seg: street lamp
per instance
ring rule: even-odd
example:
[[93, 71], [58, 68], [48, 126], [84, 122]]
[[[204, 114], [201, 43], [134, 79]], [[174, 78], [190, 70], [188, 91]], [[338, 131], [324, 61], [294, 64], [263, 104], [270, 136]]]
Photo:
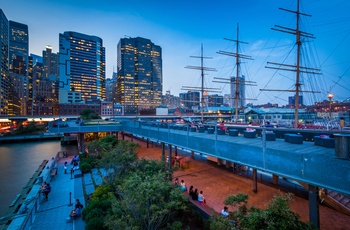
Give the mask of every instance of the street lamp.
[[332, 113], [331, 112], [331, 107], [332, 99], [334, 96], [334, 95], [330, 93], [328, 94], [329, 104], [329, 119], [331, 120]]

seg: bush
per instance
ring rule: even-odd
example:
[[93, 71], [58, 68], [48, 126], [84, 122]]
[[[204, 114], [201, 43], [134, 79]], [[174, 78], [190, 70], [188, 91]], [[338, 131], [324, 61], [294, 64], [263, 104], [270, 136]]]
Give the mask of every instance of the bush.
[[80, 170], [83, 172], [81, 173], [87, 173], [91, 172], [92, 166], [90, 163], [86, 162], [81, 162], [79, 168], [80, 166]]
[[108, 199], [104, 199], [102, 200], [92, 200], [83, 210], [82, 216], [85, 221], [86, 219], [86, 228], [84, 229], [91, 230], [103, 230], [108, 228], [105, 225], [105, 219], [108, 213], [111, 209], [111, 201]]

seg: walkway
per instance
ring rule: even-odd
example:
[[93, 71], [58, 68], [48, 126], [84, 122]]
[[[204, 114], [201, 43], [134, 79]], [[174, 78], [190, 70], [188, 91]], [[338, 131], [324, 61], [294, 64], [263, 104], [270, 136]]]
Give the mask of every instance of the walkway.
[[[225, 199], [228, 195], [240, 193], [245, 193], [249, 195], [249, 200], [248, 205], [253, 205], [260, 208], [265, 208], [267, 202], [271, 200], [274, 194], [278, 193], [278, 189], [259, 183], [257, 193], [252, 192], [252, 181], [246, 178], [233, 173], [228, 170], [224, 167], [220, 167], [211, 162], [201, 159], [196, 156], [196, 159], [191, 161], [189, 167], [182, 170], [179, 170], [174, 173], [174, 178], [177, 177], [181, 180], [183, 179], [188, 187], [192, 185], [196, 188], [202, 191], [207, 201], [207, 205], [218, 212], [223, 208]], [[44, 230], [48, 229], [53, 230], [83, 230], [85, 226], [84, 221], [80, 218], [69, 223], [65, 222], [71, 209], [69, 193], [72, 193], [72, 204], [76, 198], [79, 198], [84, 205], [83, 192], [83, 177], [71, 179], [70, 174], [64, 174], [63, 165], [65, 161], [70, 162], [71, 158], [66, 159], [61, 159], [58, 163], [58, 174], [54, 180], [50, 182], [52, 189], [48, 201], [43, 201], [35, 218], [32, 228], [34, 230]], [[321, 229], [345, 230], [350, 228], [350, 217], [346, 215], [324, 206], [320, 206], [320, 223]], [[142, 147], [137, 149], [139, 156], [148, 159], [152, 159], [161, 160], [161, 149], [150, 144], [150, 148], [146, 148], [146, 143], [133, 139], [133, 141], [139, 143]], [[299, 197], [294, 197], [294, 201], [290, 203], [293, 210], [300, 215], [302, 221], [309, 221], [308, 201]], [[126, 140], [130, 138], [125, 136]]]
[[[220, 212], [223, 208], [226, 197], [232, 194], [245, 193], [249, 195], [249, 200], [248, 205], [252, 205], [261, 208], [266, 208], [266, 204], [273, 198], [274, 194], [277, 194], [279, 190], [275, 188], [259, 183], [258, 184], [258, 192], [256, 193], [252, 192], [252, 180], [246, 178], [233, 173], [224, 166], [220, 167], [206, 160], [202, 160], [196, 155], [196, 159], [191, 161], [189, 168], [179, 170], [174, 173], [174, 178], [178, 177], [180, 182], [183, 178], [188, 188], [192, 185], [199, 190], [202, 190], [208, 206], [212, 207], [215, 211]], [[321, 229], [344, 230], [349, 229], [350, 223], [350, 217], [344, 214], [324, 206], [320, 205], [320, 225]], [[137, 150], [139, 156], [148, 159], [152, 159], [161, 160], [161, 148], [149, 144], [150, 148], [146, 148], [146, 143], [134, 139], [132, 140], [142, 146]], [[309, 222], [309, 209], [308, 200], [294, 196], [294, 201], [290, 203], [292, 210], [300, 215], [302, 221]], [[130, 139], [125, 136], [126, 140]], [[229, 207], [230, 211], [233, 207]], [[166, 155], [169, 153], [166, 150]]]
[[[85, 225], [84, 226], [84, 221], [80, 218], [71, 222], [66, 221], [69, 215], [70, 211], [74, 205], [76, 197], [78, 198], [85, 207], [83, 194], [82, 183], [82, 177], [76, 178], [71, 179], [70, 171], [68, 170], [67, 174], [64, 174], [63, 164], [66, 160], [70, 167], [70, 164], [72, 157], [68, 158], [64, 158], [59, 161], [57, 165], [58, 167], [58, 173], [55, 177], [50, 183], [52, 190], [49, 195], [48, 201], [42, 201], [32, 226], [32, 230], [48, 230], [46, 229], [55, 230], [83, 230]], [[70, 205], [70, 192], [71, 194], [71, 205]]]

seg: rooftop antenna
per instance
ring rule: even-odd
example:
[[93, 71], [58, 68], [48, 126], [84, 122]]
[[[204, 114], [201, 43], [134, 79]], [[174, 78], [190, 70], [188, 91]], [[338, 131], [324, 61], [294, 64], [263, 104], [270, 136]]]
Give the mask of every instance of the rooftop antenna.
[[235, 57], [236, 61], [236, 75], [235, 80], [233, 83], [230, 78], [223, 78], [215, 77], [214, 79], [220, 80], [218, 81], [214, 81], [212, 82], [231, 84], [235, 84], [235, 96], [229, 99], [235, 99], [235, 123], [239, 122], [238, 121], [238, 115], [239, 99], [243, 100], [255, 100], [257, 99], [252, 99], [244, 98], [244, 95], [240, 95], [240, 85], [243, 85], [256, 86], [255, 82], [249, 81], [245, 81], [244, 77], [239, 78], [240, 74], [239, 72], [240, 68], [240, 59], [246, 59], [253, 60], [250, 56], [242, 54], [239, 53], [239, 44], [241, 43], [248, 44], [248, 43], [240, 41], [239, 40], [239, 25], [237, 22], [237, 27], [236, 40], [229, 39], [225, 38], [225, 40], [233, 41], [236, 42], [236, 52], [219, 51], [218, 54], [221, 54]]
[[200, 58], [201, 60], [201, 66], [187, 66], [184, 68], [199, 70], [201, 70], [201, 87], [182, 86], [181, 90], [200, 91], [201, 93], [201, 101], [200, 99], [201, 107], [201, 120], [203, 123], [204, 111], [204, 92], [221, 92], [221, 89], [217, 88], [205, 88], [204, 85], [204, 71], [216, 71], [216, 69], [215, 68], [205, 67], [203, 65], [203, 60], [206, 59], [213, 59], [210, 57], [204, 57], [203, 54], [203, 44], [201, 44], [201, 56], [191, 56], [189, 57], [196, 58]]

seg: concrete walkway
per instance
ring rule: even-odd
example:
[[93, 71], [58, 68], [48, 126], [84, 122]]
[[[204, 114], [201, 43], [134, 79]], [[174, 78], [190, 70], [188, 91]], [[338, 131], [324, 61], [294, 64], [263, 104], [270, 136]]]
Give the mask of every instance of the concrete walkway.
[[[49, 194], [48, 201], [44, 201], [42, 196], [41, 199], [41, 204], [38, 210], [32, 226], [32, 230], [48, 230], [46, 229], [55, 230], [83, 230], [85, 227], [84, 221], [80, 218], [77, 219], [67, 223], [67, 219], [69, 216], [70, 210], [74, 207], [75, 201], [78, 198], [85, 207], [82, 184], [83, 185], [82, 177], [76, 178], [75, 179], [73, 175], [71, 180], [70, 170], [65, 175], [63, 166], [65, 161], [69, 162], [68, 163], [68, 168], [70, 168], [70, 164], [72, 157], [68, 158], [64, 158], [59, 161], [57, 165], [58, 169], [58, 173], [55, 177], [50, 183], [52, 190]], [[71, 200], [70, 197], [70, 192], [71, 194]]]

